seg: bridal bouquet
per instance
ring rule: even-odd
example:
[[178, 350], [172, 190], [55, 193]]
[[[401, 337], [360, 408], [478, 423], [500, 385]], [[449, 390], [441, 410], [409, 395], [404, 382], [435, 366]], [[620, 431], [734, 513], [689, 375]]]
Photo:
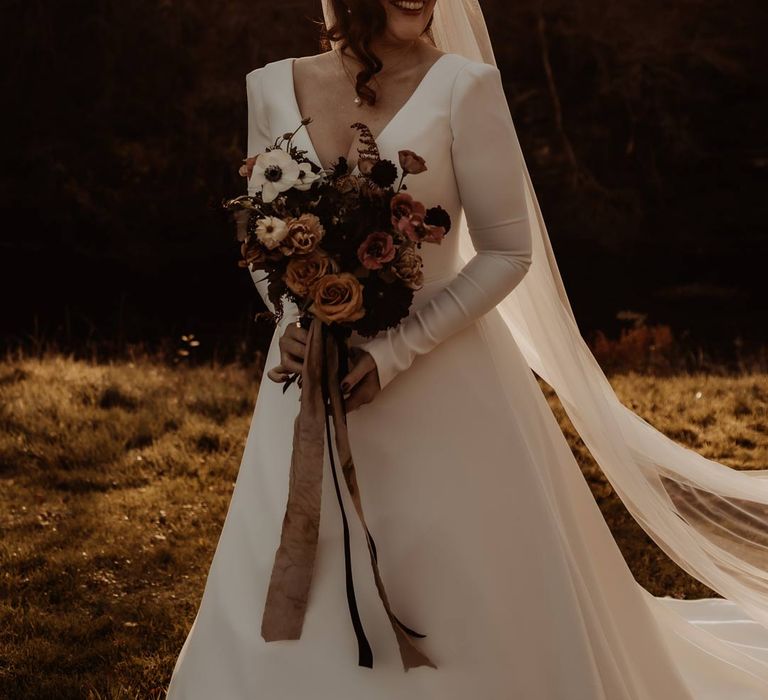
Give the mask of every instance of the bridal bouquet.
[[440, 243], [451, 227], [450, 217], [440, 205], [428, 209], [406, 192], [405, 177], [426, 171], [425, 161], [409, 149], [398, 152], [402, 175], [397, 183], [396, 164], [381, 158], [367, 125], [354, 123], [365, 147], [360, 153], [359, 173], [351, 172], [343, 156], [328, 170], [323, 170], [292, 143], [296, 133], [312, 120], [304, 119], [296, 131], [283, 135], [265, 152], [245, 160], [240, 172], [262, 191], [226, 201], [225, 207], [248, 214], [239, 218], [245, 229], [241, 265], [266, 272], [269, 296], [280, 319], [283, 294], [295, 302], [303, 313], [367, 337], [398, 324], [408, 314], [415, 290], [421, 287], [423, 276], [419, 249], [423, 243]]
[[[298, 384], [301, 388], [300, 409], [295, 421], [289, 491], [279, 547], [276, 553], [262, 623], [262, 635], [266, 641], [299, 639], [306, 609], [318, 538], [325, 435], [330, 443], [330, 418], [335, 426], [335, 442], [347, 488], [366, 532], [370, 558], [378, 591], [396, 634], [404, 667], [435, 666], [408, 638], [424, 636], [405, 626], [391, 611], [378, 570], [375, 544], [365, 524], [346, 428], [346, 415], [338, 378], [347, 372], [348, 352], [346, 340], [353, 331], [367, 338], [396, 325], [408, 315], [415, 291], [423, 284], [421, 248], [424, 243], [440, 243], [451, 227], [450, 215], [439, 205], [428, 209], [408, 193], [405, 178], [428, 170], [424, 159], [409, 149], [398, 152], [401, 177], [394, 162], [381, 158], [369, 127], [359, 121], [351, 126], [360, 133], [359, 164], [355, 173], [343, 157], [325, 170], [292, 142], [297, 132], [312, 121], [306, 117], [295, 131], [283, 135], [262, 153], [246, 159], [239, 172], [259, 191], [224, 201], [224, 206], [236, 214], [244, 266], [263, 271], [277, 320], [283, 316], [283, 295], [295, 302], [300, 310], [300, 325], [308, 324], [305, 357]], [[351, 572], [349, 533], [344, 529], [348, 604], [358, 642], [359, 665], [372, 667], [372, 654], [358, 615]], [[328, 446], [338, 501], [346, 524], [332, 449]], [[296, 373], [284, 382], [283, 392], [300, 374]]]

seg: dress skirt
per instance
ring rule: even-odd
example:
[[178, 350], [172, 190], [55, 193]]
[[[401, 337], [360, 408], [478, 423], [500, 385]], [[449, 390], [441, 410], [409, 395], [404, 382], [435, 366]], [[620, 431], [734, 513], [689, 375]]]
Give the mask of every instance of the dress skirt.
[[[650, 603], [655, 600], [633, 579], [538, 384], [496, 308], [417, 359], [369, 403], [348, 414], [349, 436], [366, 520], [377, 545], [380, 570], [394, 612], [403, 623], [428, 636], [415, 642], [439, 668], [419, 667], [404, 672], [393, 631], [377, 592], [362, 529], [346, 490], [343, 495], [350, 524], [354, 580], [361, 619], [374, 653], [374, 668], [357, 666], [357, 647], [347, 606], [341, 517], [326, 447], [318, 553], [302, 635], [299, 640], [264, 642], [259, 631], [287, 496], [294, 419], [298, 411], [300, 390], [293, 384], [284, 395], [282, 386], [265, 378], [261, 383], [237, 481], [196, 618], [178, 658], [167, 694], [171, 700], [193, 700], [263, 698], [267, 700], [465, 700], [471, 696], [485, 700], [606, 700], [692, 697]], [[278, 332], [276, 328], [266, 359], [266, 369], [279, 363]]]

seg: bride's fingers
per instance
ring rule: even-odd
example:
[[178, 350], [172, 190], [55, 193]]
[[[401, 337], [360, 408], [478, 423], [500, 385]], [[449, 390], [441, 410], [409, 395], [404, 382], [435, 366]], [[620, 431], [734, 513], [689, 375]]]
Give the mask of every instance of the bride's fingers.
[[371, 402], [377, 393], [378, 387], [376, 379], [373, 373], [369, 373], [366, 377], [355, 386], [351, 392], [349, 397], [345, 399], [344, 404], [346, 412], [350, 412], [357, 409], [362, 405]]
[[355, 360], [353, 365], [345, 377], [341, 380], [341, 387], [343, 392], [348, 392], [356, 386], [375, 366], [370, 354], [361, 352], [358, 358]]
[[290, 372], [285, 369], [282, 365], [277, 365], [269, 370], [267, 373], [268, 378], [275, 382], [280, 383], [286, 380], [290, 376]]
[[299, 340], [288, 336], [284, 336], [279, 340], [279, 345], [282, 353], [287, 353], [298, 359], [303, 359], [306, 351], [306, 345]]
[[286, 352], [281, 352], [281, 364], [284, 369], [293, 372], [301, 372], [303, 369], [303, 358], [301, 360]]

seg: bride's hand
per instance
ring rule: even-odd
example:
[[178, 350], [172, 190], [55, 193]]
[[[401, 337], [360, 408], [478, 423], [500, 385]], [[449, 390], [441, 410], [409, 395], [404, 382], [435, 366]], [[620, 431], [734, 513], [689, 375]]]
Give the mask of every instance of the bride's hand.
[[377, 367], [370, 353], [353, 346], [350, 350], [350, 370], [341, 382], [342, 393], [349, 396], [345, 400], [345, 408], [348, 413], [364, 404], [370, 402], [381, 390]]
[[302, 373], [308, 330], [298, 326], [292, 321], [285, 329], [279, 340], [281, 363], [270, 369], [267, 374], [270, 379], [279, 383], [283, 382], [294, 372]]
[[[350, 350], [349, 362], [350, 370], [341, 382], [341, 388], [345, 398], [345, 409], [349, 412], [372, 400], [381, 389], [377, 368], [372, 356], [368, 352], [353, 346]], [[278, 383], [286, 381], [293, 372], [302, 373], [308, 330], [291, 323], [285, 329], [279, 340], [281, 363], [270, 369], [267, 374], [270, 379]]]

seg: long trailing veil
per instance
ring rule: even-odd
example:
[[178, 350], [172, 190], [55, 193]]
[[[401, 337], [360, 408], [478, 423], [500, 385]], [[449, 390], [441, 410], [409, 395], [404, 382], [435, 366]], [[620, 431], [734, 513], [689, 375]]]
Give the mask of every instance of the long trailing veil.
[[[660, 620], [698, 648], [768, 683], [768, 532], [768, 470], [741, 472], [706, 458], [666, 437], [621, 403], [581, 335], [567, 297], [532, 183], [521, 151], [526, 184], [528, 212], [533, 236], [533, 262], [522, 282], [497, 307], [532, 370], [554, 388], [574, 426], [626, 507], [647, 533], [679, 566], [728, 600], [706, 599], [693, 615], [648, 594], [649, 603]], [[430, 33], [437, 48], [496, 66], [493, 50], [479, 0], [438, 0]], [[475, 253], [463, 214], [459, 229], [461, 257], [465, 264]], [[326, 27], [335, 21], [329, 0], [322, 0]]]

